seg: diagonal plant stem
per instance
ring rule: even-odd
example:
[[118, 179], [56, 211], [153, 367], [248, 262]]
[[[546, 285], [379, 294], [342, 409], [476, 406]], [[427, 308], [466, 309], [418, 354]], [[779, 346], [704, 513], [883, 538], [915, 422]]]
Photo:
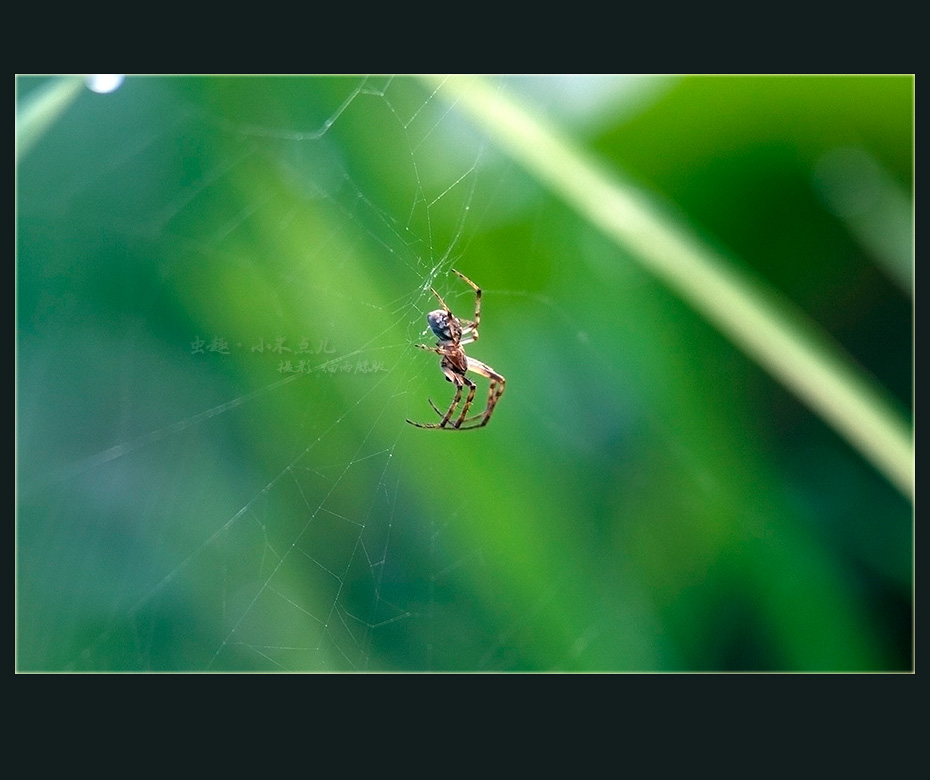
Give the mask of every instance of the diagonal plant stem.
[[914, 498], [914, 452], [910, 425], [882, 388], [866, 375], [826, 333], [786, 299], [728, 263], [700, 239], [649, 202], [645, 196], [552, 129], [486, 80], [472, 77], [424, 77], [434, 92], [471, 116], [500, 146], [590, 222], [619, 244], [632, 251], [636, 258], [838, 431], [907, 497]]

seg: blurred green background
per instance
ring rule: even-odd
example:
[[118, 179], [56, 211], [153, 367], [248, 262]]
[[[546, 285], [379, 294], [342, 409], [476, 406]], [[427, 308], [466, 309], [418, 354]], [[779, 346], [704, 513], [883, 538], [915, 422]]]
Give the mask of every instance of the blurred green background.
[[[79, 81], [25, 77], [17, 79], [17, 669], [28, 670], [874, 671], [912, 669], [913, 518], [911, 504], [840, 437], [676, 297], [515, 165], [432, 88], [410, 78], [128, 78], [118, 90], [99, 95]], [[907, 77], [546, 78], [499, 78], [495, 83], [655, 198], [714, 246], [798, 305], [834, 337], [910, 417], [912, 401], [913, 78]], [[507, 376], [507, 390], [489, 426], [469, 433], [417, 430], [403, 420], [432, 421], [428, 397], [444, 408], [453, 395], [433, 355], [419, 350], [434, 285], [458, 316], [471, 317], [475, 298], [449, 271], [457, 267], [484, 288], [481, 337], [467, 352]]]

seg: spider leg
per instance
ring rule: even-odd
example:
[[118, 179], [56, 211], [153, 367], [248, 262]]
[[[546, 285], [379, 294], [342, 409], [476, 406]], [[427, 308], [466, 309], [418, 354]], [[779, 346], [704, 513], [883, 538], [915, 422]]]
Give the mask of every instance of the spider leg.
[[[487, 405], [484, 412], [467, 419], [463, 416], [457, 422], [457, 429], [466, 430], [482, 427], [488, 423], [496, 405], [504, 392], [505, 386], [505, 378], [485, 364], [472, 358], [468, 358], [468, 370], [488, 378], [490, 382]], [[470, 422], [475, 422], [474, 426], [465, 424]]]
[[[465, 413], [475, 393], [475, 384], [466, 377], [459, 376], [451, 372], [447, 372], [447, 378], [456, 385], [456, 391], [454, 397], [450, 406], [444, 415], [429, 398], [429, 402], [433, 409], [438, 412], [443, 419], [438, 423], [419, 423], [409, 419], [405, 420], [414, 426], [422, 428], [441, 429], [449, 427], [448, 424], [461, 400], [462, 390], [465, 383], [469, 384], [470, 388], [468, 398], [466, 402]], [[461, 423], [458, 419], [455, 427]]]
[[[472, 415], [464, 419], [460, 428], [466, 430], [476, 427], [482, 427], [487, 424], [486, 416], [489, 420], [486, 409], [478, 413]], [[489, 390], [488, 402], [493, 412], [493, 407], [502, 393], [502, 389], [495, 383], [491, 383]], [[483, 421], [476, 425], [469, 424], [477, 421]]]
[[491, 414], [496, 404], [503, 392], [504, 386], [492, 382], [489, 391], [488, 408], [483, 412], [472, 416], [463, 421], [462, 425], [457, 429], [462, 430], [469, 430], [483, 427], [489, 422]]
[[437, 299], [441, 306], [444, 311], [451, 316], [453, 316], [451, 311], [443, 299], [435, 289], [431, 287], [430, 289], [433, 294]]
[[[468, 385], [469, 389], [469, 392], [460, 414], [453, 426], [455, 428], [460, 428], [466, 418], [469, 409], [474, 399], [477, 385], [467, 377], [463, 376], [462, 379], [463, 383]], [[461, 385], [458, 389], [461, 390]]]
[[[464, 383], [469, 385], [470, 391], [466, 399], [465, 405], [458, 419], [453, 427], [459, 427], [462, 422], [479, 418], [481, 414], [476, 415], [466, 420], [465, 416], [473, 401], [476, 387], [475, 384], [468, 379], [463, 377]], [[430, 405], [440, 418], [443, 418], [445, 414], [432, 400], [427, 398]]]
[[464, 346], [477, 341], [479, 336], [475, 323], [467, 320], [458, 320], [462, 329], [462, 338], [460, 338], [459, 345]]
[[[467, 284], [472, 287], [476, 295], [474, 321], [466, 324], [470, 325], [469, 330], [474, 332], [474, 341], [478, 338], [477, 332], [480, 321], [480, 314], [482, 291], [480, 287], [459, 271], [452, 269], [455, 274]], [[463, 327], [464, 330], [464, 322]]]
[[406, 417], [406, 422], [416, 427], [427, 429], [438, 429], [442, 427], [442, 426], [438, 424], [422, 423], [417, 422], [410, 419]]
[[[487, 424], [494, 409], [505, 389], [505, 379], [485, 364], [468, 357], [469, 363], [468, 369], [488, 378], [490, 382], [487, 406], [485, 410], [469, 417], [464, 415], [470, 402], [466, 400], [466, 407], [452, 428], [464, 430], [482, 427]], [[439, 417], [443, 417], [444, 413], [428, 398], [430, 404]], [[474, 392], [468, 395], [473, 399]], [[481, 421], [474, 425], [468, 424]]]
[[463, 385], [457, 382], [455, 395], [451, 404], [445, 415], [439, 425], [441, 427], [446, 427], [454, 412], [458, 406], [461, 400], [462, 390]]
[[[473, 421], [481, 418], [484, 413], [482, 412], [462, 420], [453, 427], [460, 427], [461, 424]], [[444, 417], [445, 413], [430, 399], [428, 398], [429, 404], [440, 418]]]

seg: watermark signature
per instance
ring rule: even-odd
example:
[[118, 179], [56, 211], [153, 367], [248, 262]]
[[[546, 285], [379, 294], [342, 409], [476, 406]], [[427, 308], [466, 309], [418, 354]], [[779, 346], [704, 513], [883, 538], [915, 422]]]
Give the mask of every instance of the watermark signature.
[[375, 361], [361, 360], [353, 362], [349, 360], [339, 361], [330, 361], [321, 365], [311, 365], [309, 361], [303, 360], [295, 362], [289, 360], [280, 362], [277, 371], [282, 374], [287, 373], [306, 374], [323, 372], [331, 374], [342, 373], [380, 373], [388, 370], [381, 361]]
[[[328, 337], [319, 341], [316, 349], [312, 349], [311, 340], [307, 337], [301, 338], [296, 348], [287, 346], [287, 337], [280, 336], [270, 341], [265, 341], [264, 336], [260, 338], [248, 348], [253, 353], [292, 354], [296, 355], [305, 354], [336, 354], [336, 349], [330, 345]], [[191, 354], [205, 354], [209, 352], [219, 354], [231, 354], [229, 343], [226, 338], [215, 336], [209, 342], [198, 335], [194, 341], [190, 342]], [[243, 349], [243, 345], [239, 342], [235, 349]]]
[[276, 355], [281, 357], [276, 370], [281, 374], [346, 373], [379, 373], [388, 371], [383, 362], [379, 361], [340, 359], [331, 357], [322, 363], [296, 357], [302, 355], [321, 355], [334, 356], [338, 351], [330, 343], [328, 338], [313, 340], [307, 337], [301, 338], [295, 347], [289, 346], [287, 337], [282, 336], [266, 341], [263, 336], [246, 347], [240, 342], [232, 346], [226, 338], [214, 336], [209, 340], [202, 338], [198, 335], [190, 344], [190, 355], [205, 355], [209, 354], [228, 355], [248, 349], [249, 353]]

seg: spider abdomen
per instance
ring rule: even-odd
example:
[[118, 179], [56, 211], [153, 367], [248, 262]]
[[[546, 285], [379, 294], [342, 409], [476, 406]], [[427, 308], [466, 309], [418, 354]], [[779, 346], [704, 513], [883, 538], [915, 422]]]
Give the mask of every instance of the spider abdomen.
[[436, 310], [431, 312], [427, 316], [427, 320], [429, 327], [439, 340], [443, 342], [451, 342], [458, 341], [461, 337], [462, 333], [461, 328], [456, 318], [448, 316], [448, 313], [442, 310]]

